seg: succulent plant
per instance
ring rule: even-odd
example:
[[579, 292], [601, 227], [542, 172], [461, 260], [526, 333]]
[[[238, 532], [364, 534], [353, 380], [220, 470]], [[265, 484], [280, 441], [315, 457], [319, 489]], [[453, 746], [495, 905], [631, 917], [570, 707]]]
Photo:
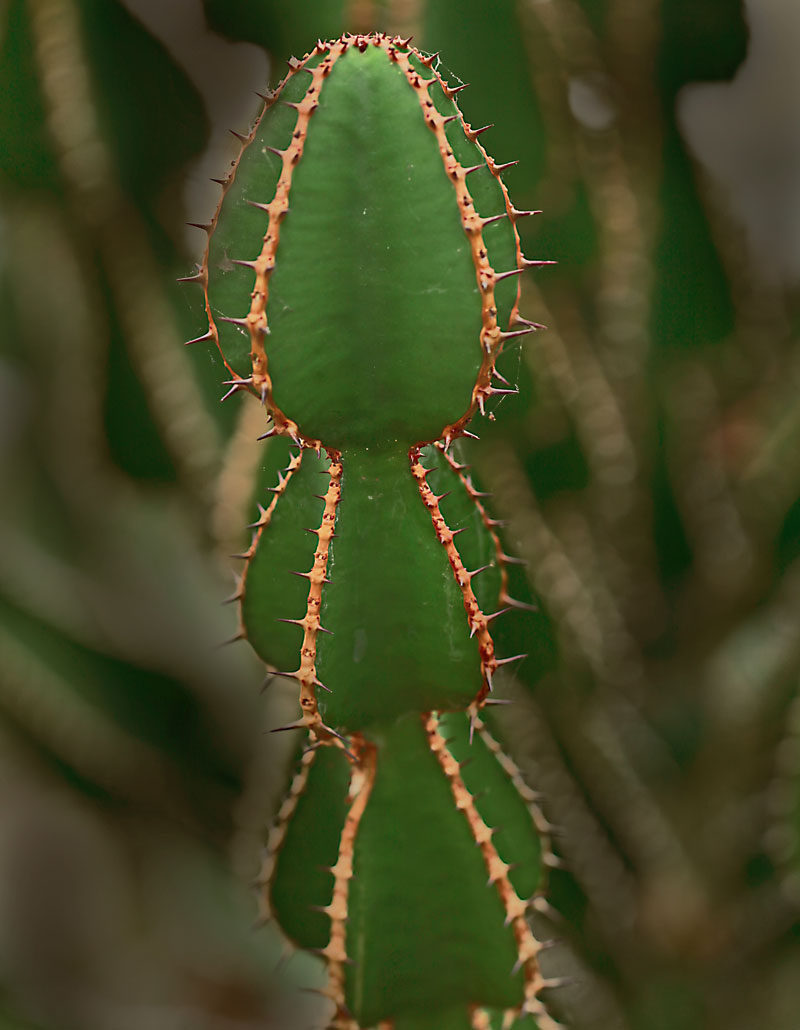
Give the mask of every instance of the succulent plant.
[[545, 867], [556, 862], [549, 844], [549, 824], [487, 719], [496, 670], [521, 656], [495, 654], [493, 621], [518, 604], [508, 595], [508, 556], [458, 449], [476, 412], [490, 415], [494, 396], [514, 391], [495, 366], [503, 347], [537, 327], [518, 314], [519, 274], [537, 262], [524, 259], [515, 223], [530, 212], [514, 209], [497, 165], [461, 113], [437, 60], [396, 37], [374, 34], [317, 43], [270, 95], [225, 179], [197, 281], [204, 288], [209, 330], [196, 339], [214, 342], [230, 374], [227, 395], [245, 393], [266, 409], [265, 462], [275, 479], [269, 504], [260, 508], [238, 589], [240, 631], [271, 671], [296, 680], [301, 716], [286, 728], [307, 731], [307, 746], [269, 839], [261, 882], [264, 908], [297, 946], [318, 951], [326, 963], [332, 1028], [555, 1027], [541, 994], [552, 984], [543, 975], [529, 916], [542, 897]]

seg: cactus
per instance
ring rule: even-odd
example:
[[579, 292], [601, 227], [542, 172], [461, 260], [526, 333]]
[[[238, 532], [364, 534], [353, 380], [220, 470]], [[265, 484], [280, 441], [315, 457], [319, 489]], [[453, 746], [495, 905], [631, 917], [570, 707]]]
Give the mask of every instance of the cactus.
[[227, 395], [249, 393], [266, 409], [270, 469], [282, 463], [269, 505], [260, 508], [237, 593], [240, 631], [270, 670], [297, 681], [301, 716], [285, 728], [307, 731], [308, 745], [269, 839], [261, 882], [263, 907], [297, 946], [318, 951], [325, 961], [332, 1028], [555, 1027], [541, 996], [553, 983], [542, 976], [530, 915], [543, 896], [545, 867], [556, 862], [549, 844], [549, 826], [514, 762], [504, 753], [486, 719], [497, 669], [522, 656], [495, 654], [494, 620], [519, 604], [508, 595], [508, 557], [458, 449], [475, 413], [488, 414], [495, 395], [513, 391], [494, 366], [504, 346], [536, 328], [518, 313], [519, 273], [540, 262], [524, 259], [515, 223], [528, 212], [514, 209], [496, 164], [463, 117], [435, 56], [425, 56], [400, 38], [377, 34], [317, 43], [268, 97], [223, 185], [197, 281], [203, 286], [209, 329], [196, 340], [214, 341], [229, 372]]

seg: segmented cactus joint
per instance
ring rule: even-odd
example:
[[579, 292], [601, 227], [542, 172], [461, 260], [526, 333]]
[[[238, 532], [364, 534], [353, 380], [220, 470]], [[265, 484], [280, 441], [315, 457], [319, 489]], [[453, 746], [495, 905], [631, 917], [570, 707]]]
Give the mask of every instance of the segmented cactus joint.
[[318, 951], [326, 965], [331, 1028], [551, 1028], [557, 1025], [544, 1009], [540, 951], [528, 917], [542, 899], [546, 866], [554, 864], [548, 825], [515, 763], [503, 752], [487, 720], [496, 670], [520, 657], [495, 655], [493, 622], [515, 603], [508, 595], [507, 555], [457, 448], [473, 417], [511, 389], [494, 366], [505, 345], [536, 327], [518, 314], [520, 272], [537, 262], [523, 258], [516, 222], [529, 212], [515, 210], [496, 164], [460, 111], [436, 58], [422, 54], [400, 39], [378, 34], [318, 43], [269, 95], [225, 180], [197, 281], [205, 291], [208, 332], [229, 371], [228, 394], [251, 393], [266, 410], [267, 465], [278, 475], [267, 504], [260, 507], [238, 590], [240, 630], [270, 670], [297, 681], [301, 713], [288, 728], [306, 730], [309, 744], [268, 839], [261, 881], [262, 908], [299, 947]]

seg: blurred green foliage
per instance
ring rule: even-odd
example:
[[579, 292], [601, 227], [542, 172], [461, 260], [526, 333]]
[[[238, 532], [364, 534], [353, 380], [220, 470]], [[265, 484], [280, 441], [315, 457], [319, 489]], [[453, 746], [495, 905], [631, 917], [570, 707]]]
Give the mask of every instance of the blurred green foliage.
[[[797, 702], [800, 655], [800, 418], [797, 405], [799, 308], [795, 283], [765, 280], [724, 195], [690, 151], [676, 108], [686, 85], [731, 79], [748, 54], [748, 33], [740, 0], [340, 1], [205, 0], [205, 15], [216, 34], [267, 49], [275, 81], [285, 58], [345, 29], [408, 32], [472, 84], [460, 97], [472, 124], [496, 123], [486, 143], [498, 160], [522, 159], [506, 178], [517, 205], [545, 211], [524, 225], [526, 253], [560, 262], [526, 281], [523, 313], [551, 327], [505, 357], [504, 371], [521, 389], [483, 429], [471, 459], [506, 523], [508, 550], [530, 560], [516, 587], [541, 605], [534, 620], [510, 622], [500, 651], [530, 653], [514, 684], [514, 750], [562, 831], [551, 899], [562, 914], [551, 969], [577, 973], [559, 1008], [576, 1028], [794, 1030], [799, 1009], [800, 725]], [[182, 223], [208, 213], [184, 210], [183, 181], [213, 127], [202, 96], [172, 51], [118, 0], [8, 0], [0, 9], [0, 298], [0, 738], [0, 1026], [35, 1028], [300, 1027], [309, 1020], [287, 985], [314, 975], [295, 958], [278, 968], [281, 943], [266, 930], [252, 934], [248, 884], [282, 780], [285, 758], [261, 732], [274, 722], [258, 697], [258, 666], [245, 653], [210, 648], [233, 630], [231, 612], [219, 610], [230, 551], [240, 544], [262, 458], [242, 408], [218, 402], [222, 372], [207, 352], [180, 343], [204, 330], [202, 313], [173, 281], [193, 264]], [[224, 63], [207, 78], [225, 90]]]

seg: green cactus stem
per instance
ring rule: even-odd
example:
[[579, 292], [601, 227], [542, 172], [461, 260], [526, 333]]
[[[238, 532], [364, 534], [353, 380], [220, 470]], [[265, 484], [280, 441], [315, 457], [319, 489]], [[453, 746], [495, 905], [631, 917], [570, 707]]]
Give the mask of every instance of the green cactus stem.
[[509, 389], [494, 368], [504, 345], [535, 328], [518, 313], [519, 276], [526, 266], [515, 224], [524, 213], [513, 208], [500, 172], [464, 119], [436, 62], [399, 39], [379, 34], [318, 43], [269, 96], [226, 180], [197, 280], [204, 286], [209, 332], [230, 373], [228, 393], [252, 393], [266, 408], [270, 446], [286, 460], [266, 507], [260, 507], [238, 591], [240, 630], [270, 670], [293, 678], [299, 685], [300, 716], [285, 729], [306, 729], [310, 743], [270, 836], [262, 876], [264, 909], [299, 947], [317, 950], [327, 965], [332, 1028], [553, 1027], [540, 993], [553, 984], [543, 977], [528, 915], [543, 894], [545, 868], [555, 863], [546, 822], [513, 762], [503, 752], [486, 722], [497, 668], [522, 656], [497, 657], [491, 627], [514, 602], [507, 593], [507, 561], [494, 524], [456, 453], [472, 417]]

